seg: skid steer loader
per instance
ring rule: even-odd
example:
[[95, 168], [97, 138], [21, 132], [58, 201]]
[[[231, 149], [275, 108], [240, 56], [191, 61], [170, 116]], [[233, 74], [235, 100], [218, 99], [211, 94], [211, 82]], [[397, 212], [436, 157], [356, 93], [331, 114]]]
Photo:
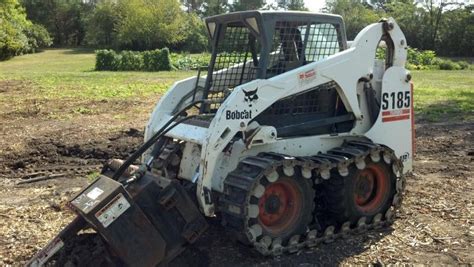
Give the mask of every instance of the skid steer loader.
[[[183, 250], [186, 244], [195, 242], [208, 226], [205, 217], [218, 217], [231, 235], [265, 255], [291, 253], [342, 237], [389, 225], [401, 203], [405, 174], [412, 170], [414, 133], [413, 92], [410, 73], [405, 69], [407, 43], [403, 34], [394, 19], [385, 19], [364, 28], [348, 46], [341, 16], [303, 12], [279, 12], [247, 11], [209, 17], [205, 21], [212, 46], [212, 57], [206, 74], [176, 82], [158, 102], [146, 127], [144, 144], [125, 161], [113, 160], [106, 165], [98, 178], [69, 202], [78, 217], [30, 261], [29, 266], [51, 264], [151, 266], [168, 263]], [[383, 45], [386, 52], [384, 58], [376, 59], [376, 50]]]

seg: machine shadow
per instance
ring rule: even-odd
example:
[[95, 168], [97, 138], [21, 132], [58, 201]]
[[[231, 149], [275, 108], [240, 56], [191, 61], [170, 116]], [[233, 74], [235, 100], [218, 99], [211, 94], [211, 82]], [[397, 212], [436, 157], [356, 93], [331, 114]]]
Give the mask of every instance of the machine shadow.
[[[346, 259], [364, 252], [384, 237], [392, 232], [393, 228], [388, 228], [377, 230], [373, 230], [357, 236], [352, 236], [345, 239], [340, 239], [328, 244], [320, 244], [316, 248], [306, 249], [294, 254], [287, 254], [276, 257], [266, 257], [261, 255], [252, 248], [246, 246], [232, 239], [231, 235], [225, 228], [220, 225], [217, 220], [210, 222], [210, 227], [206, 234], [173, 261], [169, 266], [301, 266], [335, 266], [339, 265]], [[367, 262], [367, 264], [378, 264], [375, 262], [371, 263]]]

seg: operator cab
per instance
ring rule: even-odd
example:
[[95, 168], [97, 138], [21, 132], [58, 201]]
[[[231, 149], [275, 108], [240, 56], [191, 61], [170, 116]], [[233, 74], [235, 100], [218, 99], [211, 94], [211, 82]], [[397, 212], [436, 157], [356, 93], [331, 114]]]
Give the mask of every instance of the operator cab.
[[203, 105], [200, 113], [215, 113], [220, 105], [235, 87], [256, 79], [267, 79], [310, 63], [321, 60], [347, 48], [345, 31], [342, 18], [336, 15], [318, 14], [306, 12], [280, 12], [258, 11], [248, 11], [221, 15], [210, 17], [205, 20], [212, 46], [212, 55], [204, 91], [204, 98], [214, 100], [213, 104]]

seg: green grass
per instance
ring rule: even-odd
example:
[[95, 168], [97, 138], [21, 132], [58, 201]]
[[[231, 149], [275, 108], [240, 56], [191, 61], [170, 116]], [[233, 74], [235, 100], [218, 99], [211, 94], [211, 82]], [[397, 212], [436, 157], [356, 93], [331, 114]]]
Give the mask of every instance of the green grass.
[[419, 119], [425, 119], [429, 121], [462, 120], [466, 121], [474, 119], [474, 71], [470, 70], [454, 71], [426, 70], [421, 71], [412, 71], [414, 86], [414, 96], [415, 103], [414, 107]]
[[[89, 103], [103, 100], [126, 101], [132, 100], [155, 99], [167, 90], [173, 82], [196, 74], [196, 71], [146, 72], [100, 72], [94, 71], [95, 57], [93, 50], [77, 49], [49, 49], [39, 53], [16, 57], [8, 61], [0, 62], [0, 80], [18, 80], [26, 82], [27, 86], [18, 93], [13, 93], [8, 95], [0, 94], [0, 103], [16, 103], [17, 107], [29, 106], [28, 113], [35, 106], [47, 105], [48, 101], [65, 100], [84, 101], [71, 107], [72, 115], [88, 115], [97, 112]], [[415, 109], [418, 119], [424, 119], [430, 121], [436, 121], [453, 119], [458, 120], [474, 120], [474, 70], [455, 71], [425, 70], [423, 71], [412, 71], [415, 88]], [[50, 114], [51, 117], [62, 114], [59, 110], [57, 114]], [[120, 119], [121, 114], [116, 114], [117, 118]]]
[[0, 62], [0, 80], [19, 80], [33, 83], [36, 91], [36, 96], [45, 99], [57, 99], [68, 98], [90, 100], [137, 98], [160, 94], [166, 91], [173, 82], [196, 74], [195, 71], [149, 72], [94, 72], [95, 56], [93, 50], [75, 49], [49, 49], [39, 53], [16, 57], [8, 61]]

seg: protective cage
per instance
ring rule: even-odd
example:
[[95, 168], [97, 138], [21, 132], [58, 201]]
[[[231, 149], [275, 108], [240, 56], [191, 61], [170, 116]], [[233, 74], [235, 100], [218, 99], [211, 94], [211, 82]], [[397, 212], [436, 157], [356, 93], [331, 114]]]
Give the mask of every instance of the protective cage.
[[213, 48], [212, 56], [203, 95], [204, 99], [212, 100], [211, 104], [201, 106], [201, 113], [215, 113], [227, 96], [232, 92], [235, 87], [256, 79], [267, 79], [315, 61], [321, 60], [346, 48], [346, 39], [342, 19], [338, 16], [299, 12], [272, 12], [248, 11], [211, 17], [206, 19], [209, 34]]

